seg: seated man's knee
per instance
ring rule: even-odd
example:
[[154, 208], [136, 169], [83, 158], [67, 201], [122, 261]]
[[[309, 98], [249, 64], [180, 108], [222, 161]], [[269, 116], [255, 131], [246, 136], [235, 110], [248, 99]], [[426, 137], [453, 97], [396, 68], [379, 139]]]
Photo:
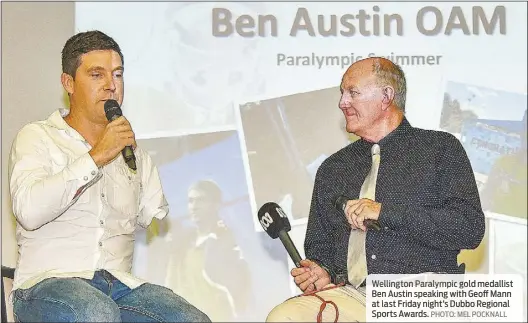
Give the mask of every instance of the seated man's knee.
[[[145, 300], [155, 299], [157, 300], [155, 308], [156, 315], [162, 317], [164, 321], [171, 322], [211, 322], [210, 318], [196, 307], [180, 296], [176, 294], [170, 289], [159, 285], [149, 284], [144, 284], [136, 290], [134, 303], [140, 300]], [[150, 311], [155, 310], [151, 307]], [[140, 304], [134, 304], [137, 306]]]
[[193, 305], [184, 300], [185, 301], [178, 305], [178, 311], [172, 312], [175, 317], [167, 318], [172, 322], [211, 322], [210, 318], [203, 312]]
[[66, 303], [75, 314], [75, 319], [71, 322], [121, 322], [121, 314], [118, 305], [109, 297], [101, 293], [92, 293], [89, 298], [87, 298], [80, 302], [76, 301], [70, 304]]
[[286, 302], [280, 304], [273, 308], [266, 318], [266, 322], [281, 322], [296, 321], [296, 319], [293, 315], [296, 313], [294, 304], [290, 301], [286, 301]]
[[182, 314], [182, 322], [211, 322], [210, 318], [204, 313], [192, 305], [191, 307], [187, 308], [185, 312], [183, 313]]
[[48, 279], [36, 285], [29, 290], [19, 290], [15, 291], [14, 311], [18, 321], [25, 322], [25, 321], [48, 322], [120, 322], [121, 318], [120, 311], [117, 305], [111, 298], [78, 279]]
[[81, 309], [77, 309], [77, 318], [76, 322], [121, 322], [121, 315], [119, 307], [110, 299], [103, 302], [93, 301], [95, 302], [87, 302], [86, 306]]
[[23, 322], [109, 322], [120, 322], [121, 318], [120, 311], [117, 305], [110, 298], [104, 299], [96, 297], [91, 299], [87, 299], [83, 302], [70, 302], [66, 299], [37, 298], [24, 301], [15, 301], [14, 311], [18, 321]]

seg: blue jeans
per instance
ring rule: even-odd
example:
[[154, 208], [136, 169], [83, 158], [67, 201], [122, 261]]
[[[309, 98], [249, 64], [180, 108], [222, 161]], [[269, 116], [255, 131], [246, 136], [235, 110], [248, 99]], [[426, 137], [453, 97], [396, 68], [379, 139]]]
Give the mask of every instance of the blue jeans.
[[77, 278], [48, 278], [28, 289], [17, 289], [14, 293], [14, 314], [17, 322], [210, 322], [209, 317], [166, 287], [150, 284], [144, 284], [134, 289], [130, 289], [105, 270], [96, 272], [92, 280]]

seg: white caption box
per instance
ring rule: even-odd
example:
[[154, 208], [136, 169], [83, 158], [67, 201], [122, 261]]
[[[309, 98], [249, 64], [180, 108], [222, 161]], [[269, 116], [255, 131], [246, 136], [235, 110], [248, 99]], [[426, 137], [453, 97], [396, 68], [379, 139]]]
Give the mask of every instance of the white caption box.
[[516, 322], [523, 322], [526, 309], [526, 302], [523, 295], [524, 282], [522, 276], [510, 274], [491, 275], [483, 274], [438, 274], [429, 273], [416, 275], [368, 275], [366, 288], [367, 304], [366, 322]]

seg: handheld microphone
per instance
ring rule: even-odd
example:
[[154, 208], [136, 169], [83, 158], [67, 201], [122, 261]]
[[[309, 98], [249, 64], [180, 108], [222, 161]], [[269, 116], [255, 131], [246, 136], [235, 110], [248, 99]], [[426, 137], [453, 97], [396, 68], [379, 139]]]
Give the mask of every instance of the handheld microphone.
[[[123, 115], [118, 103], [116, 100], [107, 100], [104, 105], [104, 108], [107, 119], [111, 122], [112, 121]], [[132, 146], [126, 146], [122, 151], [123, 158], [128, 166], [131, 170], [135, 171], [137, 170], [136, 163], [136, 159], [133, 150]]]
[[301, 267], [300, 263], [301, 257], [297, 249], [291, 239], [288, 233], [291, 229], [291, 226], [287, 217], [283, 209], [276, 203], [272, 202], [267, 202], [258, 210], [258, 218], [261, 225], [268, 235], [273, 239], [279, 237], [284, 246], [296, 267]]
[[[334, 207], [338, 210], [344, 212], [348, 201], [351, 199], [343, 195], [339, 195], [336, 199], [334, 203]], [[374, 229], [378, 231], [382, 228], [377, 220], [365, 219], [364, 222], [365, 226], [370, 229]]]

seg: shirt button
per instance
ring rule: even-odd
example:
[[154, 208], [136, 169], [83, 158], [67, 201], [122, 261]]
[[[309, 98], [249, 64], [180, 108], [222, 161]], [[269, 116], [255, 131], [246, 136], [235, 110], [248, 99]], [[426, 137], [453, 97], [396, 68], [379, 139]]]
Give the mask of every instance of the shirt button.
[[92, 171], [91, 174], [95, 176], [96, 175], [96, 171]]
[[84, 176], [83, 180], [84, 179], [86, 182], [88, 180], [88, 176]]
[[374, 261], [376, 259], [376, 255], [373, 254], [371, 257]]
[[101, 197], [104, 198], [105, 196], [104, 192], [103, 194], [102, 192]]
[[105, 224], [104, 223], [103, 219], [102, 221], [101, 219], [99, 223], [101, 224], [99, 225], [101, 225]]
[[99, 242], [99, 246], [102, 246], [103, 243], [101, 242]]

